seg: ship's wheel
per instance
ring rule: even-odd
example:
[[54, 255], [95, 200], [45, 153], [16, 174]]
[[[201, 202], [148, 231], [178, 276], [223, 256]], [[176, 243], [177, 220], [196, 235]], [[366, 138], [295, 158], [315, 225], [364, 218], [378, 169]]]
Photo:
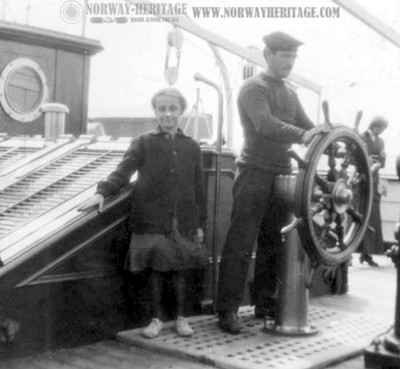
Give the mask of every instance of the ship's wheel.
[[[276, 175], [274, 191], [275, 195], [285, 201], [292, 213], [287, 215], [292, 221], [280, 230], [283, 241], [280, 257], [280, 287], [278, 293], [279, 302], [275, 321], [265, 324], [266, 331], [287, 335], [311, 335], [317, 332], [317, 328], [307, 323], [308, 299], [308, 290], [313, 273], [318, 265], [323, 265], [326, 271], [333, 272], [336, 267], [350, 259], [352, 253], [357, 249], [367, 230], [372, 203], [372, 177], [366, 145], [357, 131], [345, 126], [333, 126], [329, 121], [329, 106], [324, 101], [323, 106], [326, 129], [315, 136], [303, 158], [291, 150], [290, 156], [298, 162], [298, 172], [294, 175]], [[301, 247], [303, 247], [311, 262], [311, 269], [308, 268]], [[357, 127], [362, 114], [357, 114], [356, 127]]]
[[366, 231], [373, 231], [372, 229], [368, 230], [368, 222], [371, 210], [372, 200], [372, 178], [369, 166], [368, 156], [364, 142], [355, 131], [345, 126], [331, 126], [328, 132], [316, 137], [310, 145], [304, 159], [299, 166], [299, 172], [296, 179], [294, 210], [296, 216], [300, 221], [298, 227], [299, 235], [303, 246], [311, 260], [314, 264], [337, 265], [349, 259], [352, 253], [356, 251]]

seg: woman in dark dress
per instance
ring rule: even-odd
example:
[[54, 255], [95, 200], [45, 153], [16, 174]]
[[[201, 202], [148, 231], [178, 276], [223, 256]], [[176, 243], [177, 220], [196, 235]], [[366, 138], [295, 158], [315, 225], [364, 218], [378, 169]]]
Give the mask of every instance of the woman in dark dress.
[[378, 265], [373, 259], [371, 254], [376, 253], [383, 253], [384, 249], [380, 209], [381, 195], [379, 191], [379, 169], [384, 167], [386, 158], [385, 152], [384, 141], [380, 136], [388, 126], [388, 121], [382, 117], [375, 117], [371, 122], [367, 131], [366, 131], [361, 135], [367, 146], [367, 151], [370, 159], [372, 175], [373, 175], [373, 200], [369, 225], [372, 227], [366, 233], [363, 241], [360, 246], [360, 263], [367, 262], [370, 266], [377, 267]]
[[149, 339], [158, 336], [162, 328], [161, 311], [162, 281], [167, 272], [172, 277], [177, 303], [176, 331], [180, 336], [188, 336], [194, 333], [183, 315], [185, 282], [183, 270], [204, 266], [207, 259], [201, 248], [204, 236], [203, 230], [205, 225], [206, 212], [203, 188], [201, 153], [198, 143], [178, 130], [178, 121], [186, 107], [186, 100], [177, 89], [167, 88], [156, 93], [151, 100], [158, 126], [155, 131], [133, 139], [121, 162], [105, 181], [98, 183], [97, 194], [83, 207], [102, 206], [105, 197], [118, 193], [120, 189], [128, 184], [133, 173], [137, 171], [138, 175], [133, 196], [131, 223], [132, 234], [126, 263], [129, 271], [134, 272], [150, 268], [151, 274], [153, 317], [149, 325], [143, 329], [142, 334]]

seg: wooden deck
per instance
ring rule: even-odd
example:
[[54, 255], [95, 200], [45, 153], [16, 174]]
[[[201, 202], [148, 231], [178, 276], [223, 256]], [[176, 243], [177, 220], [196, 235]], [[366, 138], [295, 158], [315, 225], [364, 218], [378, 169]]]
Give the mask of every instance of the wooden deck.
[[[141, 369], [159, 369], [163, 368], [180, 369], [203, 369], [211, 367], [206, 363], [202, 363], [183, 357], [176, 357], [153, 351], [143, 349], [112, 340], [108, 340], [85, 346], [69, 349], [62, 349], [51, 352], [47, 352], [27, 357], [7, 360], [0, 362], [0, 369], [21, 369], [25, 368], [44, 369], [126, 369], [130, 368]], [[324, 296], [313, 300], [313, 305], [324, 307], [338, 311], [372, 315], [383, 317], [389, 327], [393, 320], [394, 312], [395, 284], [395, 269], [390, 260], [382, 256], [375, 259], [380, 263], [380, 268], [373, 268], [363, 265], [359, 265], [357, 255], [355, 255], [353, 265], [350, 269], [350, 293], [343, 296]], [[364, 368], [362, 355], [328, 367], [332, 369], [359, 369]]]

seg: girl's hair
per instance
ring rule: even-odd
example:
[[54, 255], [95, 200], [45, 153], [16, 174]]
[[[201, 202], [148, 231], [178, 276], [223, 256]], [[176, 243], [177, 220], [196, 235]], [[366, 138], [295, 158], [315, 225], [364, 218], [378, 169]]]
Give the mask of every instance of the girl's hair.
[[370, 129], [377, 126], [379, 127], [383, 127], [385, 130], [388, 126], [388, 124], [389, 124], [387, 119], [381, 116], [375, 116], [371, 121], [369, 125], [369, 129]]
[[185, 98], [179, 90], [175, 88], [170, 87], [159, 90], [153, 96], [151, 100], [151, 104], [153, 108], [154, 109], [155, 109], [156, 99], [161, 96], [172, 96], [178, 98], [180, 104], [183, 112], [185, 111], [187, 106], [187, 102]]

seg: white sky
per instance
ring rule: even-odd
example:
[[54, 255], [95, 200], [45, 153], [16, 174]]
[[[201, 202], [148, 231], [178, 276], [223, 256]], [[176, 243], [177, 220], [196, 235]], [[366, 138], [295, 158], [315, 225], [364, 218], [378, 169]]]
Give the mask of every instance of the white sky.
[[[398, 98], [400, 94], [400, 53], [398, 49], [341, 9], [340, 17], [336, 19], [296, 18], [254, 19], [249, 18], [196, 20], [199, 24], [232, 40], [243, 46], [255, 45], [262, 48], [262, 35], [275, 30], [283, 30], [302, 40], [304, 44], [300, 49], [295, 71], [321, 85], [331, 107], [331, 119], [335, 122], [352, 125], [357, 111], [362, 109], [364, 113], [361, 129], [366, 127], [370, 118], [377, 114], [387, 115], [391, 125], [384, 135], [390, 159], [387, 172], [393, 172], [393, 157], [400, 153], [398, 146], [400, 139], [400, 112]], [[86, 22], [86, 35], [101, 41], [106, 50], [92, 58], [89, 106], [89, 116], [150, 116], [149, 98], [154, 91], [166, 85], [163, 75], [164, 60], [166, 51], [166, 34], [172, 28], [168, 24], [152, 22], [117, 24], [95, 24]], [[69, 25], [61, 19], [60, 10], [66, 0], [0, 0], [0, 15], [7, 20], [30, 24], [80, 35], [82, 24]], [[189, 106], [193, 105], [197, 86], [192, 77], [195, 72], [200, 72], [211, 80], [222, 83], [212, 52], [204, 41], [185, 33], [179, 78], [177, 85], [189, 99]], [[336, 5], [329, 0], [228, 0], [186, 0], [187, 7], [196, 6], [302, 6], [331, 7]], [[396, 0], [362, 0], [362, 5], [400, 33], [400, 2]], [[223, 57], [228, 67], [235, 96], [241, 82], [240, 75], [243, 61], [224, 52]], [[216, 122], [216, 94], [204, 85], [199, 85], [205, 111], [213, 114]], [[316, 119], [316, 100], [313, 95], [304, 91], [298, 91], [311, 118]], [[240, 147], [241, 137], [238, 122], [235, 115], [235, 146]], [[101, 2], [116, 2], [124, 0], [91, 0]]]

